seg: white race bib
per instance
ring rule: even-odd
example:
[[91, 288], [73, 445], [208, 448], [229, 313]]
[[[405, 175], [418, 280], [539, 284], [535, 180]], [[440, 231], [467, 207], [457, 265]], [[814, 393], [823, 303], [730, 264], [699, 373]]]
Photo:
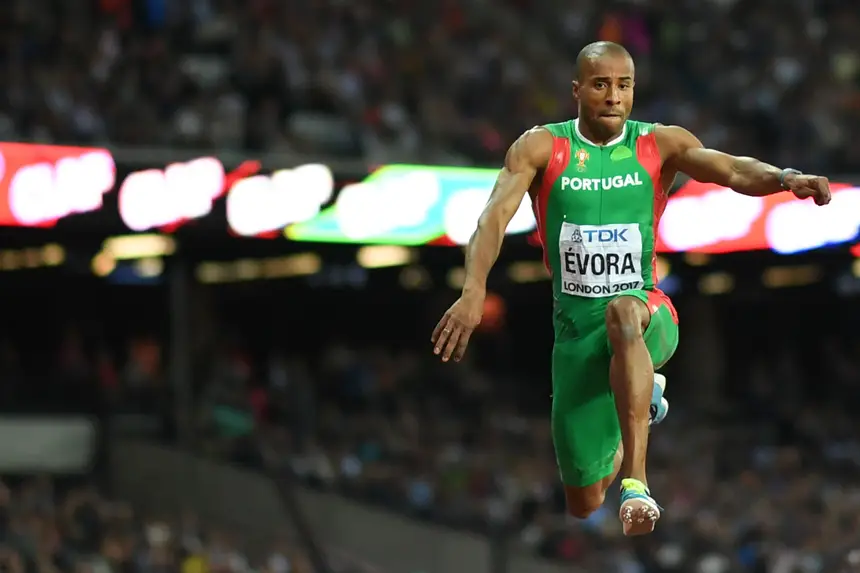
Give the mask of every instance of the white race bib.
[[639, 224], [579, 225], [563, 222], [559, 238], [561, 292], [569, 295], [593, 298], [612, 296], [631, 290], [645, 288], [642, 273], [642, 239]]

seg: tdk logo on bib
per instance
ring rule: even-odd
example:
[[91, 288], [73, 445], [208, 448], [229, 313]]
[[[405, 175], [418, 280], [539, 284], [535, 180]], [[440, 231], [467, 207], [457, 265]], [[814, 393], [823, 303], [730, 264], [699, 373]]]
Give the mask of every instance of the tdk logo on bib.
[[577, 228], [570, 240], [576, 242], [583, 242], [583, 235], [585, 242], [592, 243], [608, 243], [627, 242], [626, 236], [628, 229], [624, 228], [620, 230], [614, 229], [594, 229], [584, 230]]
[[625, 291], [645, 288], [642, 274], [642, 239], [639, 224], [620, 224], [596, 226], [590, 225], [577, 225], [564, 222], [559, 237], [561, 292], [570, 295], [596, 298], [619, 294]]
[[575, 191], [589, 191], [606, 190], [636, 186], [641, 186], [643, 183], [638, 172], [625, 175], [619, 175], [611, 177], [597, 178], [561, 177], [561, 190], [569, 189]]

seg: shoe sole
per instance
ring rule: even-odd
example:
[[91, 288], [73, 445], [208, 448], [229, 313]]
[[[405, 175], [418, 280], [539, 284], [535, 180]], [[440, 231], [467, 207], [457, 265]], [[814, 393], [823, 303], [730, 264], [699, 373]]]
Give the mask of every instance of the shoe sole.
[[656, 503], [648, 499], [640, 498], [636, 498], [623, 503], [619, 511], [619, 518], [622, 523], [624, 535], [629, 537], [645, 535], [653, 532], [657, 522], [661, 516], [661, 512]]

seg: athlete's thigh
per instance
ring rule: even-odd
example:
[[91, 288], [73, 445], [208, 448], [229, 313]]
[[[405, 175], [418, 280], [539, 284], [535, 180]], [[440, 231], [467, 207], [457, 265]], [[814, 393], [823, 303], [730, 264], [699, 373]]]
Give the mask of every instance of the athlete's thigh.
[[[671, 300], [660, 290], [649, 291], [643, 290], [626, 291], [622, 296], [630, 296], [642, 301], [647, 307], [651, 315], [649, 324], [643, 335], [655, 369], [659, 369], [667, 363], [677, 348], [679, 340], [679, 332], [677, 314]], [[612, 350], [607, 337], [607, 347]]]
[[593, 484], [611, 474], [616, 450], [620, 441], [620, 433], [614, 401], [609, 382], [609, 366], [610, 356], [605, 344], [605, 327], [594, 331], [581, 339], [557, 341], [553, 350], [552, 375], [553, 379], [552, 428], [555, 450], [562, 481], [566, 486], [583, 487]]

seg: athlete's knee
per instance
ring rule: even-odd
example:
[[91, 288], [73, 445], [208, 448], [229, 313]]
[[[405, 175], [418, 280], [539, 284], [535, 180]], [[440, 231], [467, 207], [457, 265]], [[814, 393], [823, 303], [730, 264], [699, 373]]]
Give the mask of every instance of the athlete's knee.
[[587, 518], [601, 507], [605, 498], [605, 494], [602, 483], [598, 482], [589, 486], [583, 487], [579, 487], [565, 486], [565, 492], [567, 511], [572, 516], [581, 519]]
[[642, 337], [644, 330], [647, 325], [647, 309], [639, 299], [629, 296], [619, 296], [608, 303], [605, 313], [605, 317], [608, 335], [612, 344], [628, 342]]

